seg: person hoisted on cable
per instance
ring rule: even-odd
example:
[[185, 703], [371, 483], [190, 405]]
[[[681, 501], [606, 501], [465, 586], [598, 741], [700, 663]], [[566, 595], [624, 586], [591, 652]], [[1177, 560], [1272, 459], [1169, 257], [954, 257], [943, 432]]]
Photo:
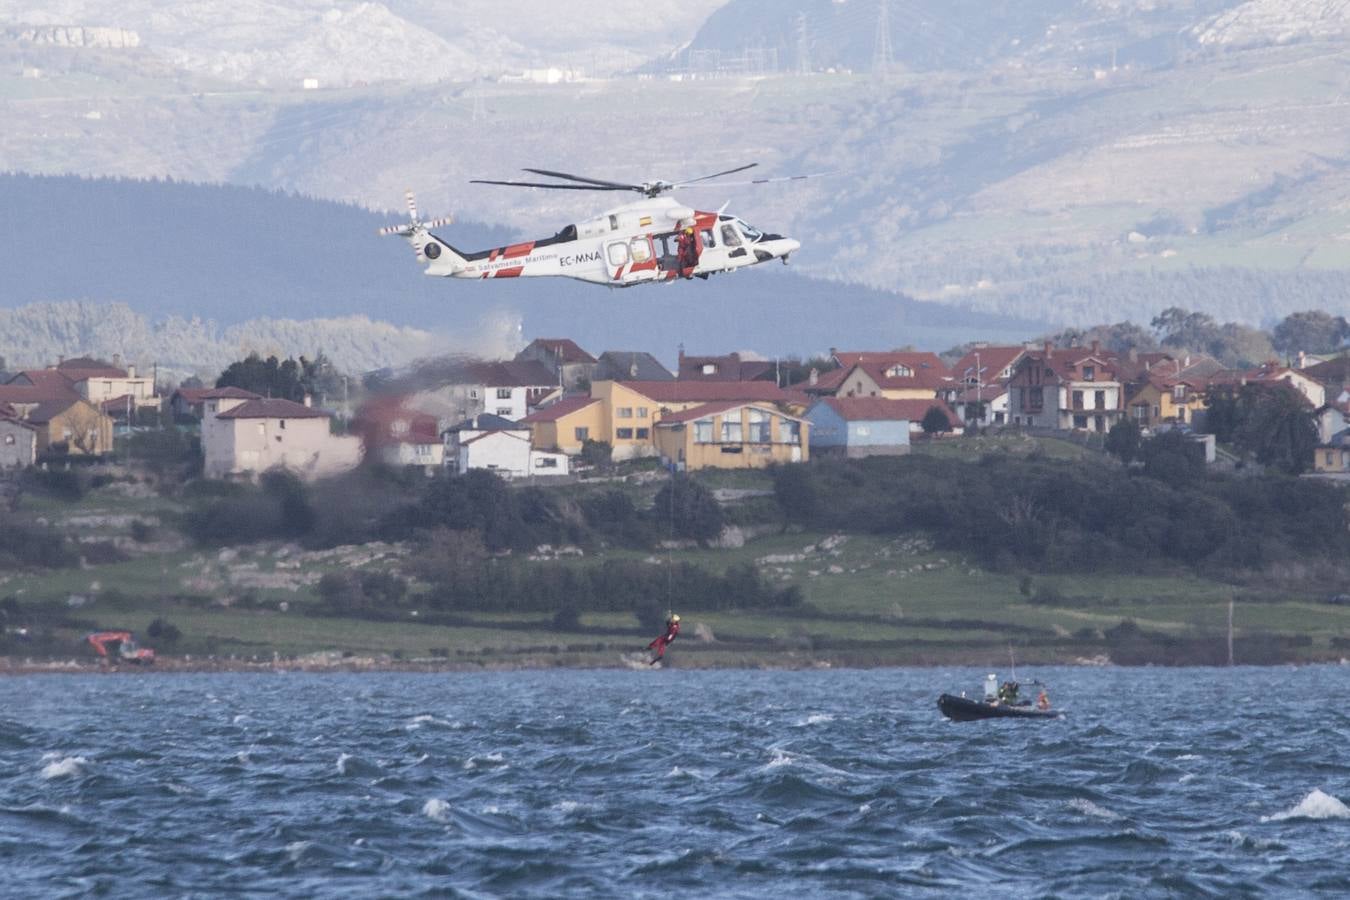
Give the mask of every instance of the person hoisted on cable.
[[680, 630], [680, 615], [672, 613], [666, 622], [664, 632], [650, 643], [646, 649], [655, 651], [655, 655], [649, 664], [654, 664], [662, 660], [667, 646], [676, 639]]

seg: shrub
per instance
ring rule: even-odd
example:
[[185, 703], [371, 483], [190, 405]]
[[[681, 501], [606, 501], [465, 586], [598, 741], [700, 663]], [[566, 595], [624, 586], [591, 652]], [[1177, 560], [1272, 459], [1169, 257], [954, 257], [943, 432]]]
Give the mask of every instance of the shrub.
[[164, 619], [157, 617], [148, 625], [147, 635], [159, 643], [172, 644], [178, 641], [181, 636], [181, 631], [171, 623]]

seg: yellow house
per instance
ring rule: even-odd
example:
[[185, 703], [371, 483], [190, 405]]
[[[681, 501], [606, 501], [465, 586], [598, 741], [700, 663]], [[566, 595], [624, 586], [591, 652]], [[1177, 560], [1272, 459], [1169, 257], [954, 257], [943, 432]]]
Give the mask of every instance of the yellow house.
[[572, 455], [578, 455], [587, 439], [606, 440], [604, 405], [593, 398], [584, 395], [564, 398], [531, 414], [520, 420], [521, 424], [529, 427], [531, 432], [531, 446], [538, 450], [555, 450]]
[[708, 468], [761, 468], [773, 463], [805, 462], [808, 458], [810, 422], [784, 413], [768, 404], [724, 401], [699, 405], [663, 416], [655, 425], [656, 447], [664, 461], [675, 464], [685, 470]]
[[1192, 385], [1188, 381], [1170, 380], [1150, 380], [1136, 387], [1133, 393], [1129, 394], [1127, 402], [1127, 413], [1141, 428], [1152, 428], [1162, 424], [1188, 424], [1193, 422], [1197, 412], [1205, 409], [1203, 386]]
[[816, 396], [832, 396], [841, 398], [874, 397], [889, 399], [935, 399], [939, 389], [949, 383], [950, 373], [935, 354], [924, 352], [843, 353], [836, 351], [831, 355], [842, 367], [818, 377], [815, 383], [806, 388], [807, 392]]
[[63, 454], [97, 456], [109, 453], [113, 450], [113, 420], [86, 400], [78, 399], [47, 400], [31, 405], [14, 404], [22, 419], [37, 428], [37, 454]]
[[601, 434], [595, 435], [596, 439], [607, 441], [611, 445], [613, 460], [623, 460], [655, 455], [652, 429], [664, 406], [634, 387], [645, 382], [598, 381], [591, 384], [591, 397], [600, 404], [602, 422], [600, 426]]
[[1350, 474], [1350, 429], [1333, 437], [1329, 443], [1320, 445], [1314, 451], [1314, 464], [1313, 468], [1315, 472], [1324, 473]]

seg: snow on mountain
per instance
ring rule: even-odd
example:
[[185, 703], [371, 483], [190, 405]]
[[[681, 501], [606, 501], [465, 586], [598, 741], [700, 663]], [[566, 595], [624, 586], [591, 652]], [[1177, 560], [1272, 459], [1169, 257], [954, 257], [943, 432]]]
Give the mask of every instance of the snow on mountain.
[[1292, 43], [1297, 41], [1342, 38], [1350, 34], [1350, 0], [1249, 0], [1236, 8], [1223, 13], [1192, 30], [1192, 34], [1201, 45], [1243, 47]]
[[21, 36], [36, 29], [119, 29], [134, 36], [137, 45], [187, 72], [245, 84], [291, 89], [312, 78], [321, 88], [383, 82], [428, 83], [446, 79], [465, 80], [515, 73], [530, 67], [566, 65], [580, 70], [614, 70], [638, 65], [646, 53], [657, 52], [688, 37], [706, 14], [726, 0], [692, 0], [675, 13], [654, 15], [649, 4], [631, 0], [555, 3], [550, 0], [450, 0], [391, 0], [387, 3], [340, 0], [249, 0], [179, 3], [168, 0], [0, 0], [0, 29]]

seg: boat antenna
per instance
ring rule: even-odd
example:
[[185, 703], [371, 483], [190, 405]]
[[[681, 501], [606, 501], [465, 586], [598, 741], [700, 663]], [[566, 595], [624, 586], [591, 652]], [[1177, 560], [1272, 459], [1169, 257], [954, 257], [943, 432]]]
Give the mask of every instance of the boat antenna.
[[1010, 659], [1011, 675], [1011, 680], [1015, 682], [1017, 681], [1014, 652], [1012, 643], [1010, 641], [1008, 645]]

